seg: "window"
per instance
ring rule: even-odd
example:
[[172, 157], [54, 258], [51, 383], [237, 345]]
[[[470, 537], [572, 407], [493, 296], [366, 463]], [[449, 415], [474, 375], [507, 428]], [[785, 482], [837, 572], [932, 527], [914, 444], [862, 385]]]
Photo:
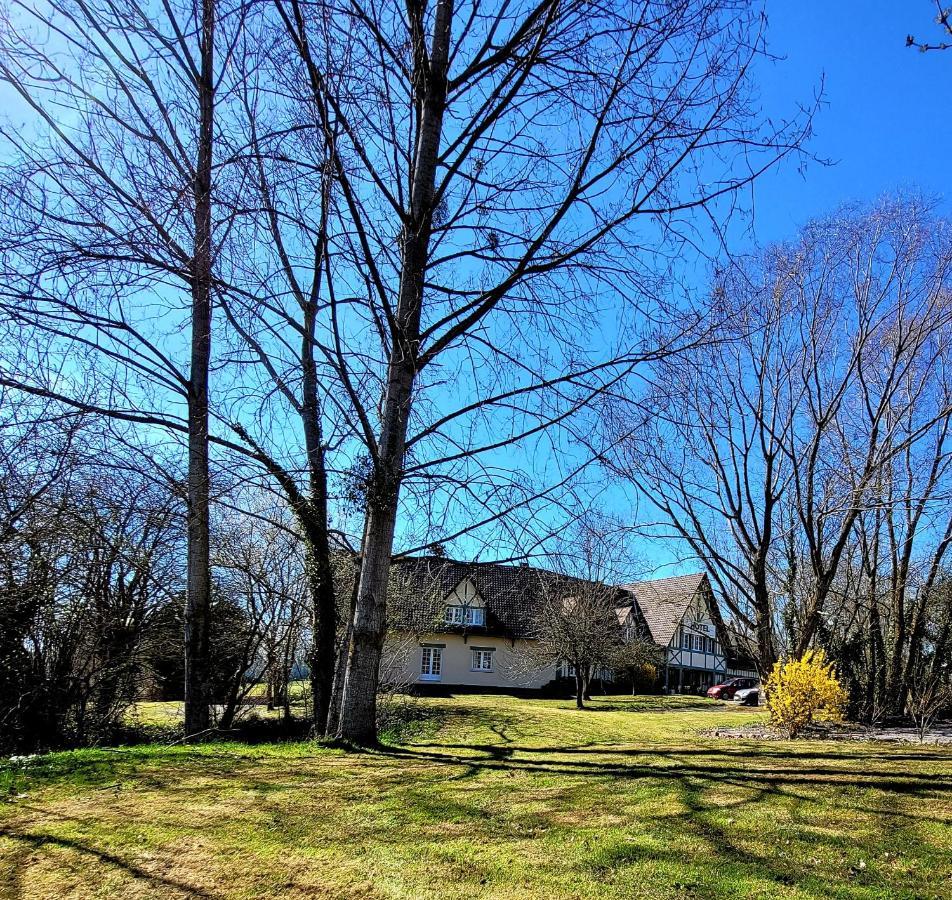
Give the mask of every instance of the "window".
[[481, 607], [453, 605], [454, 606], [446, 606], [445, 617], [446, 624], [461, 625], [481, 626], [485, 624], [485, 609]]
[[485, 648], [473, 648], [472, 655], [472, 671], [493, 671], [493, 656], [494, 650]]
[[685, 628], [682, 633], [681, 645], [682, 649], [694, 652], [703, 652], [705, 639], [703, 636], [690, 633]]
[[442, 648], [436, 647], [422, 647], [421, 679], [426, 680], [439, 680], [441, 676], [442, 662]]
[[478, 625], [480, 626], [485, 624], [485, 609], [481, 607], [465, 607], [464, 621], [466, 625]]

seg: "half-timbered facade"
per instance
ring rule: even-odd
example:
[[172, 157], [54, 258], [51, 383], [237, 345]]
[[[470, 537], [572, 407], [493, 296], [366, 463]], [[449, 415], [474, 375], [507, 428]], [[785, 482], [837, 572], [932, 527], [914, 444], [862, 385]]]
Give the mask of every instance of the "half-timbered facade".
[[741, 662], [735, 654], [712, 592], [708, 578], [704, 573], [628, 584], [622, 588], [631, 594], [634, 608], [638, 610], [653, 641], [664, 650], [663, 670], [660, 674], [665, 688], [674, 692], [696, 692], [735, 674], [756, 675], [749, 663]]
[[[540, 671], [524, 664], [533, 639], [539, 606], [545, 591], [556, 585], [566, 593], [584, 582], [546, 570], [525, 566], [467, 563], [431, 557], [402, 560], [395, 565], [390, 588], [390, 630], [384, 660], [384, 679], [392, 682], [425, 686], [539, 690], [567, 673], [556, 666]], [[624, 639], [649, 638], [664, 650], [664, 661], [659, 670], [659, 687], [671, 692], [695, 692], [732, 674], [750, 674], [746, 668], [739, 671], [706, 575], [697, 574], [617, 586], [617, 614]]]

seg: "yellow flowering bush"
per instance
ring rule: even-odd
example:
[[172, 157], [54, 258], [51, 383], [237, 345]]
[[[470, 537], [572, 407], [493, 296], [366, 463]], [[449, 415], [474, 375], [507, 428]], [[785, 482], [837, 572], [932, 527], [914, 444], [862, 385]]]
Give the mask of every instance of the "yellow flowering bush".
[[771, 725], [786, 732], [791, 738], [795, 737], [806, 727], [815, 721], [842, 722], [847, 701], [847, 695], [837, 679], [832, 663], [827, 663], [823, 650], [807, 650], [801, 659], [776, 664], [764, 685], [764, 692]]

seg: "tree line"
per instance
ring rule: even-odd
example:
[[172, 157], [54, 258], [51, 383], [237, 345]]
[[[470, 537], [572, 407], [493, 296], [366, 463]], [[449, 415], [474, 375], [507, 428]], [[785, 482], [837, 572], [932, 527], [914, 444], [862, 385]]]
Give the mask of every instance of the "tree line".
[[[9, 403], [0, 426], [0, 752], [20, 752], [136, 739], [137, 731], [126, 715], [138, 700], [183, 701], [185, 694], [183, 639], [186, 578], [182, 561], [187, 541], [184, 475], [175, 486], [151, 476], [138, 453], [123, 455], [96, 423], [50, 405]], [[232, 729], [251, 689], [264, 684], [266, 703], [291, 718], [290, 684], [302, 666], [308, 630], [299, 543], [291, 531], [257, 523], [252, 533], [248, 517], [218, 512], [212, 519], [209, 696], [216, 708], [215, 725], [220, 730]]]
[[702, 560], [740, 638], [765, 676], [780, 657], [800, 657], [810, 647], [823, 648], [850, 684], [854, 712], [872, 721], [904, 712], [910, 692], [952, 678], [950, 566], [952, 466], [952, 229], [920, 199], [900, 197], [868, 208], [844, 209], [803, 229], [796, 240], [735, 261], [716, 277], [711, 291], [712, 341], [655, 366], [653, 388], [646, 394], [617, 394], [605, 402], [604, 460], [615, 476], [634, 484], [660, 518], [659, 528]]

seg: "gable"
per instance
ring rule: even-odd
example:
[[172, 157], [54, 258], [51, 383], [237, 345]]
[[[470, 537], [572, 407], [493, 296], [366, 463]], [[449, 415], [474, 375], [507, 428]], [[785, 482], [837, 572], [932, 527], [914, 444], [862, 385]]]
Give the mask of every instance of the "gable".
[[472, 580], [467, 577], [460, 581], [458, 585], [446, 596], [445, 601], [448, 606], [455, 606], [486, 607], [485, 601], [480, 594]]
[[702, 588], [706, 582], [706, 575], [698, 573], [690, 575], [628, 584], [623, 586], [624, 590], [631, 593], [640, 610], [655, 643], [664, 647], [669, 645], [689, 610], [697, 610], [697, 603], [706, 605], [706, 598]]
[[485, 606], [485, 631], [511, 638], [532, 638], [538, 631], [538, 611], [547, 592], [553, 589], [570, 594], [574, 586], [588, 583], [557, 573], [524, 565], [506, 565], [491, 563], [469, 563], [434, 557], [408, 557], [393, 561], [388, 594], [388, 627], [401, 631], [431, 631], [450, 630], [445, 621], [445, 613], [448, 606]]
[[703, 591], [699, 590], [694, 599], [689, 605], [678, 624], [691, 630], [711, 636], [715, 635], [716, 625], [711, 615], [710, 610]]

